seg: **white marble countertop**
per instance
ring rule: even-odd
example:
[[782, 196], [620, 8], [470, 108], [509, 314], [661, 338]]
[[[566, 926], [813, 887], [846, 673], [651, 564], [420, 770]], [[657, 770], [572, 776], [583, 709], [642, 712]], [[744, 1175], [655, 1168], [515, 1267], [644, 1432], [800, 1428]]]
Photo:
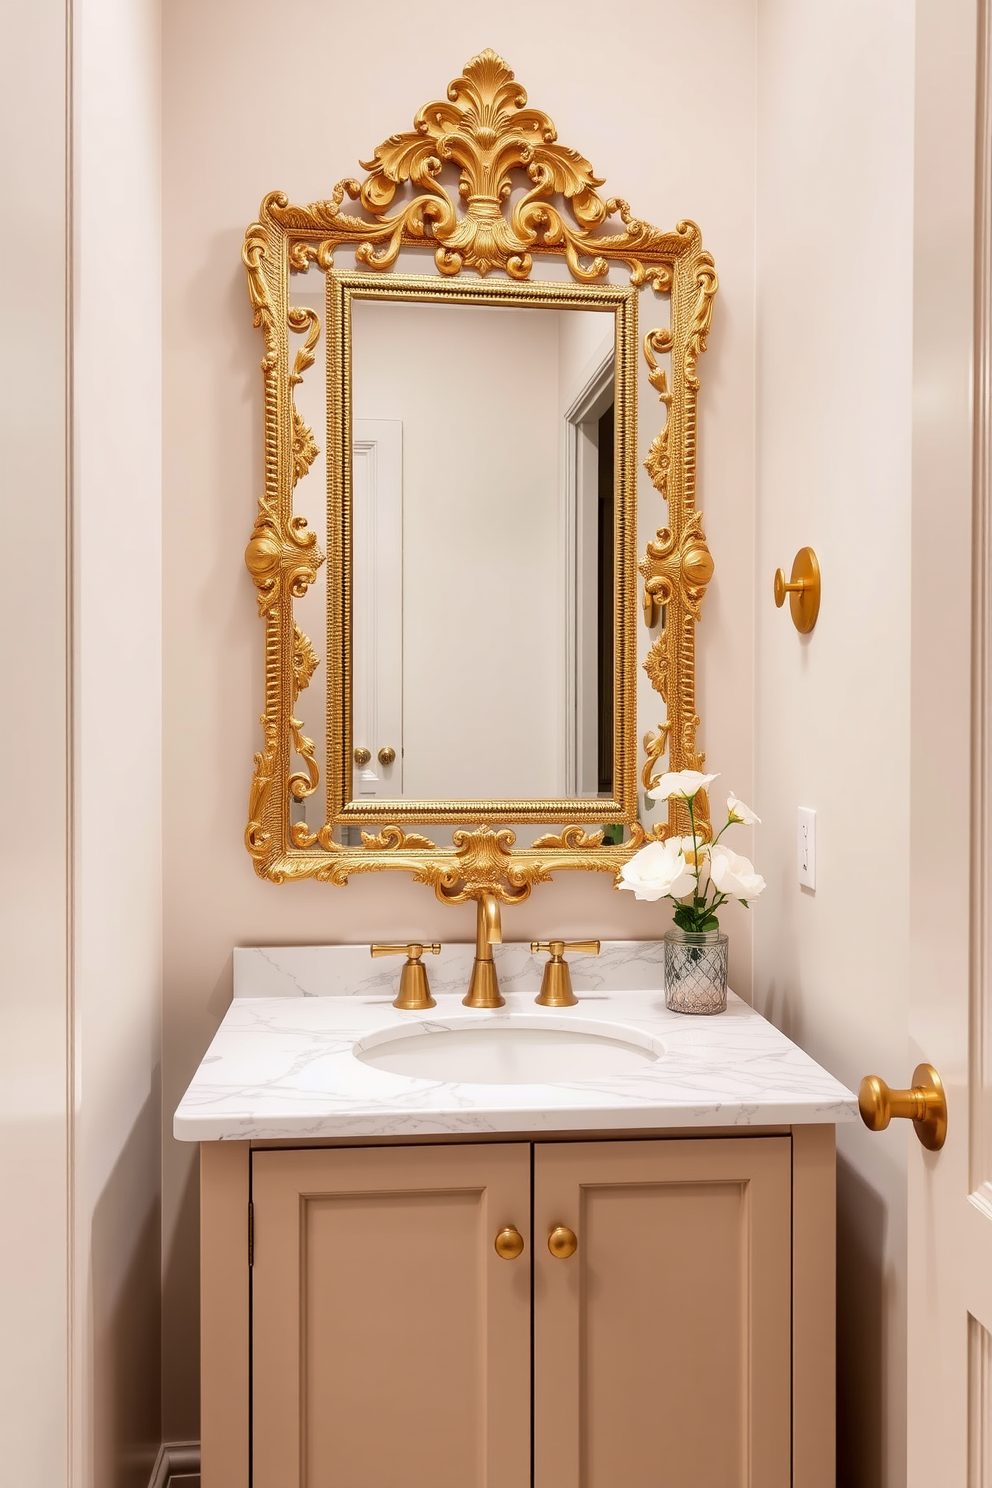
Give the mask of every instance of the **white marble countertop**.
[[[666, 1011], [663, 991], [598, 991], [581, 994], [577, 1007], [557, 1011], [535, 1007], [532, 991], [508, 993], [505, 1007], [494, 1012], [466, 1010], [457, 994], [441, 994], [430, 1012], [404, 1013], [391, 1007], [392, 990], [359, 996], [236, 996], [174, 1116], [174, 1136], [185, 1141], [313, 1138], [752, 1126], [845, 1122], [857, 1118], [857, 1098], [743, 1001], [731, 994], [725, 1014], [696, 1018]], [[628, 1075], [540, 1084], [460, 1084], [388, 1073], [355, 1057], [363, 1039], [383, 1029], [417, 1026], [425, 1032], [519, 1022], [522, 1017], [551, 1029], [601, 1022], [628, 1030], [636, 1043], [648, 1039], [661, 1056]]]

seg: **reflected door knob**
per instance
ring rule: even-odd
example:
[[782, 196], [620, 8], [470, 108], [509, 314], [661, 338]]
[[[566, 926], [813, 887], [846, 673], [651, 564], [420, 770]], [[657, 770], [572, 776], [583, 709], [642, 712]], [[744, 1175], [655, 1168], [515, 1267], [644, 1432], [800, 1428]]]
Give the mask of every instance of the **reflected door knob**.
[[367, 748], [363, 747], [359, 747], [354, 750], [354, 761], [359, 767], [363, 767], [369, 763], [371, 759], [371, 751]]
[[920, 1142], [927, 1150], [938, 1151], [944, 1145], [947, 1129], [947, 1107], [945, 1094], [939, 1075], [931, 1065], [924, 1063], [915, 1067], [912, 1089], [891, 1089], [879, 1076], [866, 1076], [861, 1083], [859, 1093], [859, 1110], [865, 1124], [872, 1132], [886, 1129], [893, 1117], [911, 1119]]
[[568, 1227], [559, 1225], [552, 1229], [549, 1235], [548, 1244], [549, 1251], [556, 1258], [562, 1259], [571, 1257], [577, 1249], [577, 1238], [574, 1232]]
[[382, 766], [387, 767], [394, 763], [396, 756], [395, 750], [389, 746], [385, 746], [379, 749], [377, 757], [379, 762]]
[[500, 1258], [509, 1260], [516, 1259], [524, 1251], [524, 1239], [514, 1225], [510, 1225], [503, 1228], [497, 1235], [494, 1242], [494, 1247]]

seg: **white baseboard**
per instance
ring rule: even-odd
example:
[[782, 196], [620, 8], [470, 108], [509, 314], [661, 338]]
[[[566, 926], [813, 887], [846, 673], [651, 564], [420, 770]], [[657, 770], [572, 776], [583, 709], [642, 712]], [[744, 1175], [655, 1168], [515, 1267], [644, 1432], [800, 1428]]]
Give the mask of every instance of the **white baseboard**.
[[170, 1478], [174, 1475], [200, 1473], [200, 1442], [179, 1442], [177, 1443], [163, 1443], [159, 1450], [149, 1483], [149, 1488], [168, 1488]]

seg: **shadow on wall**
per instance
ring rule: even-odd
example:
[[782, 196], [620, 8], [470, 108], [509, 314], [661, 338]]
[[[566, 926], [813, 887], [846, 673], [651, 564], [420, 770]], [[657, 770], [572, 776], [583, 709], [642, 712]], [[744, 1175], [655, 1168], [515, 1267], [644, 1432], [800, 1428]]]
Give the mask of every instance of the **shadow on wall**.
[[176, 1202], [174, 1230], [165, 1250], [162, 1281], [163, 1311], [169, 1315], [170, 1325], [165, 1334], [163, 1353], [163, 1371], [171, 1386], [163, 1420], [163, 1439], [167, 1441], [199, 1439], [199, 1398], [200, 1380], [199, 1347], [199, 1171], [198, 1152], [194, 1147], [191, 1164], [183, 1175], [181, 1190]]
[[146, 1488], [161, 1439], [160, 1186], [160, 1091], [157, 1073], [154, 1087], [96, 1205], [93, 1216], [88, 1300], [92, 1331], [92, 1358], [93, 1480], [104, 1488]]
[[886, 1215], [884, 1199], [840, 1156], [837, 1177], [838, 1227], [837, 1300], [837, 1482], [847, 1488], [883, 1488], [883, 1382], [885, 1378], [884, 1341], [884, 1256]]

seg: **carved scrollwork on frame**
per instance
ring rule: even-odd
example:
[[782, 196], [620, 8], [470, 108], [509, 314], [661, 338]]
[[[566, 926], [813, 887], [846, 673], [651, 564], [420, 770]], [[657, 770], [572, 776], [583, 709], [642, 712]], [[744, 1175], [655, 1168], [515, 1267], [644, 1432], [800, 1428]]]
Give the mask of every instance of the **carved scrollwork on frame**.
[[604, 841], [605, 832], [588, 833], [579, 825], [570, 825], [559, 834], [546, 834], [536, 839], [533, 845], [534, 849], [563, 849], [584, 850], [600, 847]]
[[[472, 59], [448, 88], [447, 97], [420, 108], [412, 130], [388, 137], [364, 165], [366, 180], [342, 179], [328, 199], [300, 209], [274, 193], [262, 206], [276, 223], [295, 236], [290, 261], [298, 269], [315, 260], [324, 270], [332, 265], [336, 244], [352, 243], [358, 263], [374, 271], [392, 269], [402, 247], [432, 244], [438, 272], [451, 276], [467, 267], [484, 276], [495, 268], [518, 280], [530, 277], [534, 251], [563, 253], [573, 277], [585, 283], [606, 278], [610, 261], [626, 262], [635, 286], [649, 282], [657, 292], [668, 292], [672, 252], [699, 233], [693, 223], [680, 222], [674, 233], [665, 233], [634, 217], [622, 198], [603, 198], [596, 189], [603, 184], [580, 152], [560, 145], [550, 116], [527, 105], [527, 95], [503, 60], [489, 49]], [[458, 170], [458, 197], [452, 196], [442, 181], [442, 168], [449, 163]], [[341, 211], [346, 197], [358, 201], [367, 215], [359, 218]], [[511, 204], [512, 191], [519, 174], [527, 179], [524, 194]], [[414, 194], [392, 211], [399, 190], [408, 186]], [[605, 232], [606, 223], [619, 217], [621, 231]]]
[[[302, 801], [315, 792], [319, 784], [319, 772], [314, 753], [314, 742], [303, 734], [302, 721], [291, 716], [290, 723], [294, 750], [303, 760], [306, 766], [306, 774], [296, 772], [289, 777], [289, 790], [295, 800]], [[294, 625], [293, 671], [294, 675], [294, 704], [300, 692], [307, 688], [319, 661], [317, 654], [308, 638], [298, 626]]]
[[[580, 869], [618, 874], [633, 850], [683, 827], [678, 809], [649, 829], [636, 820], [636, 780], [651, 789], [666, 753], [670, 769], [698, 768], [694, 633], [713, 566], [696, 503], [698, 365], [711, 325], [717, 276], [696, 224], [685, 220], [664, 232], [637, 218], [625, 200], [600, 194], [603, 183], [585, 156], [559, 142], [551, 117], [534, 107], [502, 58], [487, 50], [471, 60], [442, 97], [421, 107], [409, 130], [385, 138], [364, 166], [364, 179], [342, 179], [326, 199], [295, 207], [278, 191], [267, 196], [245, 238], [243, 255], [253, 316], [263, 338], [265, 484], [246, 555], [265, 632], [263, 747], [256, 755], [245, 840], [259, 875], [277, 883], [307, 878], [344, 885], [352, 875], [388, 869], [408, 872], [449, 904], [492, 893], [505, 904], [519, 902], [559, 870]], [[290, 819], [290, 803], [314, 797], [320, 777], [313, 747], [296, 715], [297, 699], [313, 677], [317, 654], [294, 620], [293, 602], [305, 596], [325, 558], [304, 517], [294, 510], [294, 492], [319, 455], [315, 437], [295, 406], [295, 390], [315, 360], [321, 328], [316, 312], [291, 304], [291, 275], [314, 265], [343, 284], [334, 251], [348, 245], [367, 280], [399, 284], [394, 270], [401, 250], [426, 249], [443, 288], [465, 298], [467, 281], [520, 301], [571, 295], [628, 296], [627, 332], [636, 337], [638, 291], [666, 300], [668, 324], [632, 341], [626, 393], [628, 427], [633, 434], [636, 347], [639, 343], [664, 422], [645, 447], [644, 465], [668, 512], [638, 564], [630, 518], [618, 546], [619, 636], [630, 635], [616, 661], [618, 696], [634, 697], [637, 568], [643, 578], [646, 619], [659, 628], [644, 665], [668, 715], [644, 740], [644, 765], [637, 763], [633, 703], [616, 736], [619, 810], [574, 810], [590, 802], [542, 802], [547, 814], [520, 816], [521, 802], [475, 802], [476, 812], [459, 816], [457, 802], [425, 802], [391, 816], [387, 802], [363, 814], [330, 807], [322, 827]], [[334, 665], [339, 627], [330, 624], [328, 645], [328, 757], [341, 774], [350, 755], [351, 675]], [[349, 369], [342, 360], [338, 387], [328, 381], [329, 422], [344, 458]], [[349, 546], [330, 529], [328, 595], [349, 593]], [[563, 258], [572, 282], [525, 283], [545, 256]], [[617, 468], [623, 500], [636, 501], [636, 451], [632, 439]], [[375, 824], [358, 846], [335, 840], [336, 828], [349, 819]], [[555, 825], [527, 845], [519, 845], [509, 825], [527, 819]], [[407, 827], [411, 823], [445, 822], [453, 828], [450, 847]], [[628, 826], [628, 841], [614, 846], [595, 824], [605, 819]], [[605, 282], [618, 264], [635, 290]], [[346, 343], [328, 325], [328, 345], [342, 357]], [[328, 433], [327, 480], [333, 482], [336, 454]]]
[[[712, 258], [698, 243], [678, 268], [673, 279], [671, 327], [648, 331], [642, 343], [648, 378], [665, 411], [665, 424], [652, 444], [644, 464], [655, 488], [668, 505], [668, 521], [648, 544], [638, 567], [644, 580], [643, 605], [646, 622], [653, 627], [660, 618], [662, 627], [648, 654], [643, 668], [669, 708], [666, 724], [645, 739], [646, 759], [641, 778], [647, 790], [658, 782], [653, 769], [668, 748], [671, 769], [701, 769], [706, 757], [696, 749], [695, 670], [695, 627], [714, 565], [695, 502], [697, 429], [698, 359], [706, 347], [718, 282]], [[668, 829], [682, 832], [688, 823], [683, 805], [671, 802]], [[671, 361], [671, 382], [656, 358], [667, 354]], [[670, 442], [678, 444], [678, 458], [672, 458]]]
[[660, 773], [656, 772], [656, 766], [666, 752], [670, 725], [666, 722], [660, 723], [657, 730], [646, 733], [643, 742], [645, 753], [645, 761], [641, 774], [642, 784], [647, 792], [656, 788], [660, 779]]
[[708, 583], [714, 571], [714, 564], [702, 530], [702, 515], [693, 511], [685, 523], [680, 537], [677, 541], [670, 528], [659, 529], [655, 540], [648, 543], [645, 558], [637, 565], [645, 581], [645, 591], [656, 605], [669, 606], [677, 594], [694, 619], [700, 619], [700, 607]]
[[313, 437], [312, 431], [294, 407], [293, 414], [293, 446], [294, 484], [299, 482], [308, 472], [319, 451]]

